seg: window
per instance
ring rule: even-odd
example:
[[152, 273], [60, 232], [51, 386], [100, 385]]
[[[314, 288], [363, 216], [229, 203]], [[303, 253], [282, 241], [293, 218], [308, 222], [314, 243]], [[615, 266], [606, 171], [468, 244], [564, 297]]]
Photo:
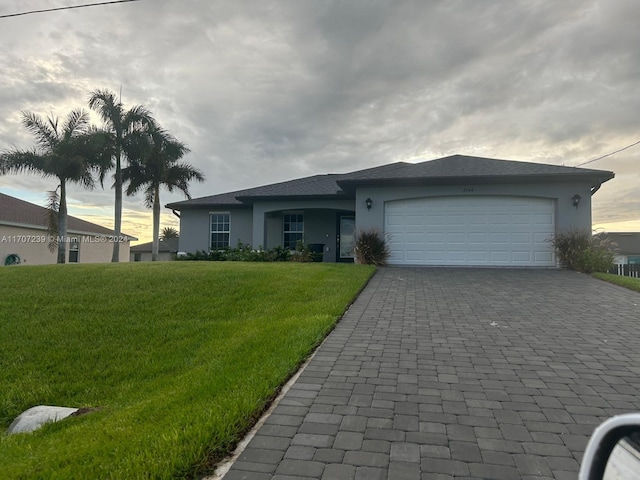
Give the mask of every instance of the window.
[[211, 224], [210, 232], [211, 236], [210, 247], [211, 250], [218, 250], [230, 247], [230, 213], [210, 213], [210, 226]]
[[69, 240], [69, 263], [78, 263], [79, 259], [79, 245], [78, 238], [74, 237]]
[[142, 254], [140, 253], [134, 253], [134, 262], [140, 262], [142, 257]]
[[283, 221], [283, 230], [284, 234], [283, 239], [283, 247], [286, 249], [295, 250], [297, 242], [303, 240], [304, 227], [303, 214], [285, 214]]

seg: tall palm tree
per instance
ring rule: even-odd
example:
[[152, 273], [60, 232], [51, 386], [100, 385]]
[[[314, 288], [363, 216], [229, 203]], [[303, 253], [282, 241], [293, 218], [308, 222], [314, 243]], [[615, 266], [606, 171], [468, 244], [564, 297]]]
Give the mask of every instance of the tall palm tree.
[[185, 145], [177, 140], [170, 134], [152, 122], [147, 125], [146, 131], [138, 135], [139, 140], [128, 145], [129, 166], [123, 170], [123, 179], [129, 182], [126, 191], [127, 195], [133, 195], [143, 189], [145, 205], [149, 208], [153, 208], [153, 230], [152, 261], [156, 261], [158, 256], [159, 242], [160, 208], [160, 187], [165, 187], [170, 193], [175, 189], [182, 191], [187, 198], [191, 198], [187, 184], [192, 180], [203, 181], [204, 177], [200, 171], [187, 163], [179, 161], [189, 150]]
[[[80, 109], [75, 109], [68, 114], [62, 125], [57, 117], [49, 117], [45, 120], [35, 114], [28, 112], [22, 112], [23, 124], [36, 138], [36, 147], [31, 150], [16, 149], [4, 152], [0, 157], [0, 173], [37, 173], [45, 177], [56, 177], [59, 183], [56, 189], [49, 193], [49, 204], [57, 221], [53, 229], [55, 233], [54, 241], [49, 243], [51, 250], [58, 249], [57, 263], [65, 263], [67, 232], [67, 182], [77, 183], [88, 189], [96, 187], [93, 172], [104, 168], [110, 159], [104, 155], [107, 138], [100, 132], [90, 126], [88, 113]], [[58, 237], [64, 241], [58, 242]]]
[[179, 238], [179, 234], [178, 230], [172, 227], [164, 227], [161, 232], [160, 235], [160, 240], [162, 241], [170, 239]]
[[[140, 138], [135, 135], [148, 123], [152, 121], [151, 113], [141, 105], [137, 105], [127, 110], [113, 92], [106, 90], [95, 90], [90, 94], [89, 107], [99, 114], [105, 125], [105, 129], [111, 136], [112, 148], [111, 153], [115, 168], [114, 179], [115, 196], [114, 217], [114, 236], [117, 240], [121, 236], [122, 213], [122, 197], [123, 187], [122, 164], [126, 157], [127, 145], [135, 138]], [[112, 262], [119, 262], [119, 242], [115, 241], [113, 245]]]

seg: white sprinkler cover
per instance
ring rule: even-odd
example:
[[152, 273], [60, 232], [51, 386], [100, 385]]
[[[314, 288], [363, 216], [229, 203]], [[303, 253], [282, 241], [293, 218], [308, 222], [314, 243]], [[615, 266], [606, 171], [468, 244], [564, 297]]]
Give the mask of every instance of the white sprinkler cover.
[[19, 433], [26, 433], [34, 431], [40, 428], [46, 423], [59, 421], [64, 419], [76, 412], [79, 408], [75, 408], [52, 406], [40, 405], [31, 408], [23, 412], [13, 421], [8, 430], [8, 434]]

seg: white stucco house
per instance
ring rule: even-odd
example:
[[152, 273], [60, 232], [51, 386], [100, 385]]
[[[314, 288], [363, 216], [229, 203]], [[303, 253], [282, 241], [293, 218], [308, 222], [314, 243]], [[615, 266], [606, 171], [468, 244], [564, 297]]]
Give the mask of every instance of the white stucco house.
[[351, 262], [354, 256], [353, 247], [354, 233], [360, 229], [377, 229], [387, 237], [391, 250], [390, 265], [451, 265], [553, 267], [557, 265], [555, 255], [549, 241], [555, 233], [571, 227], [592, 228], [591, 199], [603, 183], [615, 177], [613, 172], [598, 170], [457, 155], [414, 164], [399, 162], [344, 174], [319, 175], [173, 203], [165, 205], [180, 216], [179, 251], [186, 252], [234, 247], [238, 242], [273, 249], [277, 244], [292, 249], [298, 240], [323, 246], [324, 262]]
[[615, 253], [614, 263], [615, 265], [611, 273], [615, 273], [619, 275], [630, 276], [637, 278], [640, 276], [640, 232], [602, 232], [595, 235], [599, 240], [604, 241], [612, 248]]
[[[57, 249], [52, 252], [48, 249], [48, 210], [43, 207], [0, 193], [0, 265], [7, 263], [8, 257], [16, 255], [20, 260], [20, 264], [26, 265], [57, 264]], [[105, 263], [111, 261], [114, 241], [113, 230], [83, 220], [69, 215], [66, 248], [66, 262], [71, 263]], [[124, 233], [120, 238], [120, 249], [119, 260], [124, 263], [129, 261], [130, 242], [138, 239]]]

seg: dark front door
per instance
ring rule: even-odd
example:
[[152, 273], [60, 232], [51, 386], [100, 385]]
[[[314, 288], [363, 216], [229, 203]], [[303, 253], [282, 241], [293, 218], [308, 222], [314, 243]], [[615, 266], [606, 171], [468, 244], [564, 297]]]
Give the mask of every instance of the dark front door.
[[355, 216], [352, 214], [339, 213], [337, 216], [337, 231], [336, 254], [336, 262], [354, 262], [355, 232]]

